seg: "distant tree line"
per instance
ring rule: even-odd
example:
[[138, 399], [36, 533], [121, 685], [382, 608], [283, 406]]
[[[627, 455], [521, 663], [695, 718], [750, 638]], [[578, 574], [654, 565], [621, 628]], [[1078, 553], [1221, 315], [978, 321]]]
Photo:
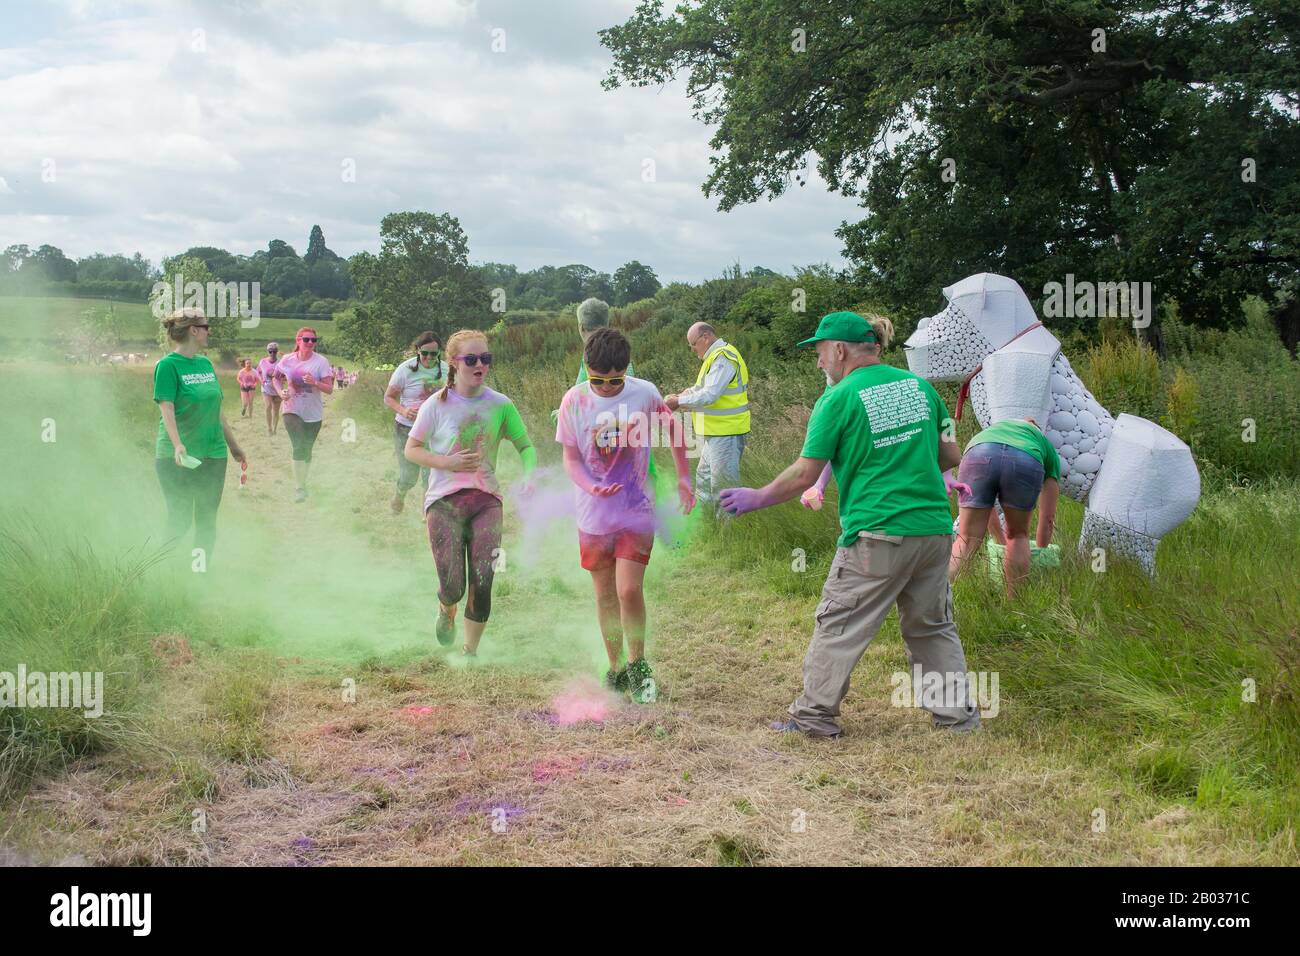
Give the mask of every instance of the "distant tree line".
[[[327, 320], [355, 294], [348, 262], [328, 248], [320, 225], [315, 225], [309, 235], [306, 253], [301, 256], [284, 240], [272, 239], [266, 248], [245, 257], [217, 247], [197, 246], [165, 259], [158, 268], [137, 252], [133, 256], [96, 254], [74, 261], [55, 246], [43, 245], [33, 251], [26, 245], [11, 245], [0, 254], [0, 295], [60, 295], [115, 298], [130, 301], [147, 301], [155, 281], [171, 281], [179, 272], [186, 281], [260, 284], [262, 314], [317, 315]], [[205, 268], [203, 275], [186, 275], [180, 267], [185, 260], [202, 262]]]
[[611, 275], [582, 264], [547, 266], [521, 272], [513, 265], [491, 262], [471, 267], [488, 289], [502, 289], [508, 310], [553, 310], [594, 297], [618, 306], [653, 296], [661, 286], [654, 270], [634, 259], [622, 266]]

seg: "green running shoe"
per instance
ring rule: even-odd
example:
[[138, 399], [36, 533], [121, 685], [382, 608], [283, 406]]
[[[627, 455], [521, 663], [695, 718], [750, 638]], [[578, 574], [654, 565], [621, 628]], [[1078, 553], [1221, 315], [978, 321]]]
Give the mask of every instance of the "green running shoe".
[[629, 664], [626, 670], [631, 697], [634, 702], [640, 704], [650, 704], [656, 702], [658, 694], [657, 683], [650, 665], [642, 658]]
[[440, 609], [435, 628], [435, 632], [438, 643], [443, 646], [449, 646], [454, 642], [455, 632], [455, 625], [453, 619]]

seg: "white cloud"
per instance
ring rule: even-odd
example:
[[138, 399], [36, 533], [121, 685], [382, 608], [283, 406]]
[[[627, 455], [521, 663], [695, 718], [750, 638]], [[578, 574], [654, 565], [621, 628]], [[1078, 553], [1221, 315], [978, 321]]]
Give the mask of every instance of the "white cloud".
[[[390, 0], [379, 8], [280, 0], [235, 5], [83, 2], [59, 34], [0, 51], [0, 171], [22, 188], [0, 208], [0, 235], [12, 242], [53, 243], [72, 255], [140, 250], [155, 260], [193, 245], [218, 245], [246, 254], [278, 237], [303, 250], [310, 225], [320, 223], [332, 248], [344, 255], [378, 245], [379, 220], [388, 212], [420, 208], [456, 214], [469, 236], [472, 259], [514, 262], [523, 268], [580, 261], [609, 272], [633, 257], [653, 265], [665, 279], [712, 277], [732, 262], [776, 268], [839, 257], [833, 228], [861, 211], [818, 185], [724, 215], [699, 190], [708, 172], [708, 130], [694, 121], [681, 88], [601, 91], [602, 56], [592, 24], [613, 25], [628, 14], [630, 2], [579, 2], [560, 16], [572, 35], [545, 51], [527, 38], [545, 36], [546, 20], [533, 5]], [[493, 54], [484, 31], [488, 22], [508, 28], [511, 53]], [[657, 181], [642, 182], [642, 160], [655, 160]], [[205, 30], [205, 52], [191, 48], [195, 24]], [[56, 161], [55, 181], [42, 181], [42, 162]], [[356, 182], [343, 182], [342, 165], [355, 163]]]

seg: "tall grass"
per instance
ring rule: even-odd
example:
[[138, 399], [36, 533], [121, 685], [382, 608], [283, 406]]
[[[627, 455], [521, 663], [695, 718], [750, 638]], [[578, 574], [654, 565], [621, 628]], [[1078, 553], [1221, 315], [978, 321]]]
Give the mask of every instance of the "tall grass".
[[1252, 301], [1245, 306], [1246, 322], [1242, 329], [1230, 331], [1193, 331], [1170, 317], [1164, 325], [1169, 357], [1161, 363], [1152, 350], [1130, 335], [1110, 337], [1083, 355], [1076, 368], [1100, 403], [1116, 415], [1126, 412], [1158, 421], [1188, 443], [1212, 485], [1235, 481], [1261, 481], [1273, 476], [1300, 477], [1300, 362], [1290, 356], [1276, 335], [1260, 302]]
[[108, 750], [138, 739], [142, 733], [139, 718], [145, 686], [157, 667], [148, 642], [156, 633], [151, 623], [173, 617], [177, 610], [169, 597], [142, 586], [145, 575], [159, 558], [152, 554], [127, 555], [121, 562], [106, 561], [88, 545], [51, 541], [51, 530], [8, 513], [0, 537], [0, 592], [6, 596], [0, 607], [0, 670], [15, 675], [20, 664], [30, 672], [102, 672], [104, 714], [87, 718], [82, 710], [50, 707], [0, 709], [0, 799], [22, 791], [36, 775], [55, 771], [71, 759]]

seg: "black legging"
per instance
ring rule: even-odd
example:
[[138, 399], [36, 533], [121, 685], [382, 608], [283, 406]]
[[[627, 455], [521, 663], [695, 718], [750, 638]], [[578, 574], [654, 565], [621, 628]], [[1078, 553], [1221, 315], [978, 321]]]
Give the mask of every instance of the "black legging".
[[321, 421], [307, 422], [302, 420], [298, 415], [291, 413], [284, 413], [282, 419], [291, 442], [293, 460], [310, 462], [312, 458], [312, 450], [321, 427]]
[[170, 458], [155, 458], [156, 471], [167, 507], [166, 540], [170, 543], [182, 538], [193, 524], [195, 530], [194, 547], [203, 549], [206, 558], [210, 558], [215, 542], [216, 516], [223, 492], [227, 463], [227, 458], [205, 458], [197, 468], [190, 469], [179, 466]]
[[491, 610], [491, 592], [494, 574], [493, 565], [501, 540], [503, 514], [501, 500], [494, 495], [477, 489], [463, 489], [435, 501], [426, 512], [428, 532], [440, 584], [439, 601], [448, 606], [458, 603], [466, 592], [468, 570], [469, 594], [464, 613], [465, 620], [486, 624]]

